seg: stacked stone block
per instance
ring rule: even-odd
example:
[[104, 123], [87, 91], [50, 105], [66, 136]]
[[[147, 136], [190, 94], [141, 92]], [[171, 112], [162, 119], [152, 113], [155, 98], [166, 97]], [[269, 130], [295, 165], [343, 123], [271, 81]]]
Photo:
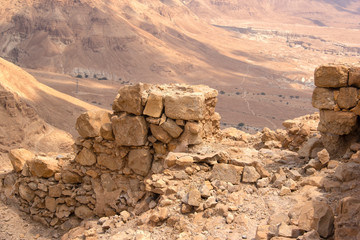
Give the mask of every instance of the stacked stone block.
[[7, 182], [14, 186], [14, 195], [22, 210], [29, 213], [37, 220], [48, 225], [55, 226], [59, 225], [65, 229], [76, 221], [94, 216], [108, 216], [118, 214], [125, 210], [136, 214], [148, 209], [149, 202], [156, 197], [152, 192], [146, 191], [144, 180], [150, 177], [152, 173], [161, 171], [167, 167], [165, 159], [170, 151], [185, 151], [190, 147], [201, 143], [204, 139], [212, 136], [219, 130], [220, 122], [220, 115], [214, 112], [217, 99], [217, 91], [205, 86], [135, 84], [134, 86], [125, 86], [120, 89], [113, 104], [113, 113], [105, 111], [92, 111], [84, 113], [77, 119], [76, 128], [80, 136], [77, 140], [75, 146], [75, 156], [66, 156], [48, 157], [36, 155], [24, 149], [13, 150], [9, 155], [15, 171], [14, 175], [7, 175]]
[[[316, 68], [314, 78], [316, 87], [314, 90], [312, 98], [312, 105], [320, 110], [320, 121], [318, 129], [323, 135], [323, 141], [329, 152], [334, 152], [341, 149], [345, 149], [344, 146], [347, 145], [348, 138], [356, 132], [358, 128], [358, 117], [360, 114], [360, 67], [350, 67], [342, 65], [327, 65]], [[344, 145], [340, 148], [337, 148], [336, 145]]]

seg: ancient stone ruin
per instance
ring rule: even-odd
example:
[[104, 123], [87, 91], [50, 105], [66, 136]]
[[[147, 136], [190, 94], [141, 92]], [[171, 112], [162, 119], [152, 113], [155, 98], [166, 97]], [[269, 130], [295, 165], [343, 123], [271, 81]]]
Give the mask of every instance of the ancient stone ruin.
[[[16, 198], [19, 202], [22, 210], [31, 214], [39, 221], [47, 225], [53, 226], [63, 224], [69, 221], [69, 217], [84, 219], [94, 216], [111, 216], [126, 210], [138, 214], [149, 209], [149, 203], [156, 198], [154, 192], [147, 191], [144, 180], [147, 176], [161, 171], [167, 166], [165, 162], [169, 151], [175, 152], [186, 151], [189, 147], [202, 143], [204, 138], [209, 139], [219, 130], [220, 122], [220, 115], [214, 111], [217, 99], [217, 91], [205, 86], [137, 84], [133, 86], [125, 86], [121, 88], [113, 104], [113, 113], [102, 111], [86, 112], [77, 119], [76, 128], [80, 136], [76, 142], [76, 154], [75, 158], [60, 156], [55, 157], [37, 156], [24, 149], [16, 149], [11, 151], [9, 155], [15, 171], [17, 172], [16, 179], [7, 179], [7, 181], [16, 181], [14, 192]], [[174, 159], [167, 159], [167, 164], [171, 165]], [[178, 161], [189, 161], [189, 157]]]
[[3, 201], [14, 202], [35, 220], [44, 224], [67, 232], [62, 239], [135, 239], [139, 236], [157, 239], [217, 239], [213, 236], [223, 236], [228, 239], [247, 239], [246, 232], [257, 240], [299, 239], [304, 240], [337, 239], [358, 239], [360, 232], [358, 227], [359, 219], [360, 199], [350, 195], [359, 190], [360, 166], [360, 144], [356, 142], [360, 104], [358, 100], [356, 69], [342, 66], [321, 66], [315, 70], [315, 88], [313, 96], [313, 106], [320, 108], [320, 116], [316, 113], [283, 122], [285, 129], [271, 130], [265, 127], [261, 132], [251, 135], [235, 128], [219, 129], [220, 117], [215, 111], [218, 91], [204, 86], [138, 84], [121, 88], [113, 104], [113, 111], [95, 111], [83, 113], [77, 120], [76, 127], [80, 136], [76, 141], [73, 154], [55, 155], [39, 153], [35, 154], [25, 149], [12, 149], [9, 154], [14, 171], [0, 176], [0, 196]]
[[315, 71], [314, 77], [316, 87], [313, 93], [312, 100], [313, 107], [320, 109], [320, 122], [318, 128], [322, 135], [322, 141], [327, 150], [333, 155], [342, 156], [349, 147], [351, 143], [357, 140], [359, 128], [358, 121], [358, 117], [360, 114], [360, 67], [349, 67], [342, 65], [327, 65], [318, 67]]

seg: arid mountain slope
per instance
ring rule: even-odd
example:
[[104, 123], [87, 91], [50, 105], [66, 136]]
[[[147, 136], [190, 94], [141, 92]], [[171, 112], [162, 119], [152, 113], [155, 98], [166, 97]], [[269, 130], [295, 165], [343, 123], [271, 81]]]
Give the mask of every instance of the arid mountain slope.
[[[67, 152], [72, 150], [73, 138], [67, 131], [74, 133], [74, 122], [77, 116], [82, 112], [95, 107], [56, 91], [40, 83], [29, 74], [18, 67], [0, 58], [0, 120], [0, 162], [3, 170], [10, 166], [7, 160], [7, 152], [11, 149], [20, 147], [24, 147], [42, 152]], [[70, 121], [63, 121], [68, 118]]]
[[231, 19], [236, 20], [248, 20], [265, 22], [309, 25], [335, 27], [360, 29], [360, 2], [355, 0], [299, 0], [295, 1], [289, 0], [275, 0], [271, 1], [257, 0], [191, 0], [184, 2], [190, 9], [200, 16], [214, 22], [227, 20]]
[[[232, 1], [182, 1], [178, 0], [146, 1], [106, 1], [90, 0], [72, 1], [46, 0], [10, 1], [0, 0], [0, 55], [22, 67], [77, 76], [81, 86], [89, 81], [110, 80], [100, 82], [104, 85], [119, 85], [123, 83], [149, 82], [154, 83], [184, 82], [191, 84], [206, 84], [220, 91], [218, 110], [223, 117], [223, 123], [232, 126], [242, 125], [259, 128], [266, 126], [273, 128], [280, 127], [283, 120], [314, 112], [309, 100], [313, 69], [318, 65], [331, 62], [356, 62], [360, 53], [360, 31], [354, 27], [357, 22], [358, 15], [334, 8], [336, 1], [329, 4], [319, 1]], [[337, 26], [335, 22], [341, 25], [347, 18], [349, 23], [343, 28], [321, 27], [308, 19], [308, 9], [312, 9], [324, 18], [311, 18], [325, 23], [330, 26]], [[60, 86], [57, 90], [70, 89], [65, 81], [61, 86], [60, 80], [44, 79], [43, 83]], [[111, 103], [99, 98], [83, 99], [89, 102], [97, 101], [108, 107]], [[350, 5], [340, 5], [345, 9], [357, 9], [357, 3], [352, 1]], [[328, 14], [322, 9], [332, 9]], [[330, 18], [332, 22], [324, 21]]]

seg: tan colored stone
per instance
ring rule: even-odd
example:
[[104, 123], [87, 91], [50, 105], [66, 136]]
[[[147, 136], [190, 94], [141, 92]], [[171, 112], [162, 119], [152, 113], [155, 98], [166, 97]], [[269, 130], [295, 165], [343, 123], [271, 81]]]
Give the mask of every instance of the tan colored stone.
[[241, 178], [243, 171], [244, 168], [242, 167], [237, 166], [229, 164], [215, 164], [212, 170], [210, 179], [214, 180], [216, 179], [222, 181], [229, 182], [233, 184], [240, 184]]
[[313, 92], [312, 97], [312, 103], [313, 107], [320, 109], [327, 109], [331, 110], [334, 109], [335, 103], [333, 90], [328, 88], [322, 88], [316, 87]]
[[34, 159], [35, 158], [35, 154], [25, 149], [21, 148], [19, 149], [14, 149], [10, 150], [9, 154], [9, 158], [13, 167], [16, 172], [18, 172], [22, 171], [23, 168], [25, 163]]
[[55, 212], [56, 210], [56, 206], [57, 206], [55, 198], [50, 197], [46, 197], [45, 200], [45, 205], [46, 209], [47, 209], [51, 212]]
[[303, 230], [307, 231], [316, 230], [320, 236], [326, 238], [332, 235], [334, 228], [334, 215], [331, 209], [327, 203], [323, 202], [316, 201], [312, 201], [304, 204], [300, 211], [298, 227]]
[[62, 181], [67, 184], [75, 184], [83, 182], [82, 181], [82, 177], [77, 174], [67, 170], [65, 170], [61, 172], [62, 176]]
[[143, 113], [143, 106], [142, 104], [143, 98], [147, 98], [147, 94], [145, 90], [149, 88], [149, 85], [140, 83], [133, 85], [132, 86], [128, 85], [121, 87], [118, 92], [119, 93], [114, 101], [113, 106], [113, 110], [116, 112], [124, 112], [131, 113], [137, 115], [142, 115]]
[[100, 136], [100, 130], [101, 126], [105, 123], [110, 122], [110, 114], [108, 111], [102, 110], [95, 110], [93, 111], [89, 111], [84, 113], [79, 116], [76, 122], [76, 129], [80, 135], [84, 138], [90, 138]]
[[164, 123], [160, 125], [170, 136], [174, 138], [178, 138], [181, 134], [183, 131], [183, 129], [176, 124], [176, 122], [169, 118], [164, 122]]
[[162, 113], [163, 109], [163, 98], [160, 94], [152, 93], [151, 93], [148, 98], [143, 114], [146, 115], [156, 118], [160, 117]]
[[320, 66], [315, 69], [314, 77], [315, 85], [318, 87], [324, 87], [333, 88], [346, 87], [348, 83], [348, 71], [349, 71], [347, 67], [340, 65], [322, 65], [324, 66]]
[[317, 156], [319, 160], [323, 165], [329, 162], [330, 158], [330, 156], [327, 150], [325, 149], [323, 149], [323, 150], [317, 153]]
[[172, 94], [165, 97], [165, 112], [166, 116], [173, 119], [192, 120], [199, 120], [204, 119], [206, 110], [205, 99], [204, 94], [198, 92], [196, 93], [185, 93], [181, 95]]
[[128, 157], [128, 167], [134, 171], [135, 173], [140, 175], [145, 176], [147, 175], [151, 167], [152, 161], [152, 156], [149, 150], [147, 149], [136, 149], [130, 151]]
[[105, 123], [101, 126], [100, 131], [100, 136], [106, 140], [113, 141], [115, 139], [113, 131], [111, 122], [107, 122], [109, 123]]
[[351, 69], [350, 67], [349, 74], [349, 86], [353, 86], [359, 88], [360, 88], [360, 67], [352, 67]]
[[34, 159], [27, 162], [30, 171], [33, 176], [48, 178], [53, 176], [55, 173], [59, 171], [58, 161], [52, 158], [48, 157], [43, 157], [39, 156]]
[[338, 135], [346, 135], [350, 133], [356, 128], [357, 124], [357, 117], [354, 113], [350, 112], [336, 112], [325, 110], [321, 110], [320, 113], [320, 122], [318, 128], [318, 130], [322, 132], [335, 134]]
[[84, 166], [90, 166], [96, 163], [96, 155], [90, 150], [84, 147], [77, 156], [76, 155], [75, 161]]
[[123, 114], [119, 116], [114, 116], [111, 118], [113, 130], [115, 137], [116, 143], [121, 146], [144, 146], [147, 141], [148, 127], [144, 117], [140, 116], [134, 116]]
[[170, 135], [161, 127], [157, 125], [151, 124], [150, 127], [151, 132], [154, 137], [158, 140], [164, 143], [169, 143], [172, 139]]
[[359, 179], [360, 177], [360, 164], [358, 163], [352, 162], [348, 162], [338, 166], [335, 171], [335, 177], [344, 182], [348, 182], [355, 179]]
[[76, 208], [75, 209], [75, 215], [81, 219], [87, 219], [93, 217], [94, 215], [93, 211], [86, 206], [84, 205], [82, 205]]
[[60, 197], [62, 193], [63, 188], [62, 185], [58, 184], [56, 185], [49, 186], [49, 197]]
[[257, 227], [255, 239], [258, 240], [268, 240], [270, 236], [270, 225], [261, 225]]
[[360, 230], [359, 226], [360, 218], [359, 211], [360, 213], [360, 199], [354, 196], [352, 197], [348, 197], [341, 199], [337, 207], [337, 216], [335, 220], [335, 240], [350, 240], [354, 239], [358, 240], [360, 235]]
[[358, 91], [356, 88], [350, 87], [346, 87], [348, 88], [340, 88], [340, 92], [338, 98], [337, 97], [337, 102], [338, 106], [342, 109], [348, 109], [352, 108], [356, 106], [358, 102]]
[[176, 161], [176, 165], [183, 166], [189, 166], [193, 164], [194, 160], [192, 156], [181, 156], [177, 158]]
[[249, 183], [255, 183], [261, 177], [259, 173], [258, 173], [254, 167], [250, 166], [245, 166], [243, 172], [242, 182]]
[[32, 190], [27, 186], [23, 184], [20, 184], [19, 189], [19, 194], [21, 198], [29, 202], [29, 203], [33, 200], [35, 196], [35, 192]]
[[154, 146], [155, 153], [159, 154], [166, 155], [168, 151], [167, 148], [166, 144], [157, 142], [158, 143], [153, 143], [153, 148]]
[[103, 166], [111, 170], [118, 170], [122, 169], [125, 163], [124, 159], [119, 156], [107, 155], [109, 154], [101, 153], [103, 154], [99, 154], [98, 159], [97, 161], [100, 166]]
[[199, 190], [194, 186], [191, 186], [189, 191], [188, 194], [188, 199], [187, 204], [189, 204], [189, 205], [197, 207], [200, 206], [201, 200], [201, 194]]
[[203, 132], [199, 123], [191, 122], [187, 122], [184, 128], [184, 131], [180, 137], [179, 136], [179, 141], [184, 144], [187, 145], [194, 145], [201, 144], [202, 142]]

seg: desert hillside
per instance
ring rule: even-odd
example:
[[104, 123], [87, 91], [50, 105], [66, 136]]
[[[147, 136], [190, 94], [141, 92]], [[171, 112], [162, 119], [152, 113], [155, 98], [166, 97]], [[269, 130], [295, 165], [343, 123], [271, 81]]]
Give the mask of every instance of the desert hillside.
[[[357, 62], [360, 53], [359, 16], [355, 10], [360, 6], [356, 1], [201, 1], [180, 1], [176, 0], [156, 1], [109, 1], [105, 2], [92, 0], [72, 1], [1, 1], [0, 16], [0, 56], [22, 67], [33, 69], [38, 80], [90, 103], [95, 102], [110, 109], [110, 98], [99, 98], [105, 88], [112, 88], [111, 97], [115, 96], [117, 88], [122, 84], [142, 82], [157, 83], [183, 82], [191, 84], [206, 84], [220, 91], [219, 103], [217, 107], [223, 118], [222, 124], [228, 126], [241, 127], [245, 130], [260, 129], [266, 126], [273, 128], [280, 127], [283, 120], [314, 112], [309, 100], [311, 92], [313, 70], [317, 65], [334, 62]], [[77, 77], [80, 85], [103, 85], [90, 91], [94, 96], [74, 95], [67, 82], [68, 76], [61, 77], [48, 77], [37, 73], [38, 70]]]
[[[0, 58], [0, 103], [1, 101], [0, 110], [1, 121], [0, 128], [0, 159], [3, 166], [2, 171], [10, 166], [7, 157], [8, 151], [14, 148], [25, 147], [38, 152], [67, 152], [72, 150], [73, 138], [68, 132], [75, 133], [74, 122], [77, 115], [84, 111], [92, 109], [96, 109], [96, 107], [85, 103], [50, 88], [40, 83], [29, 74], [13, 64]], [[70, 121], [63, 121], [68, 118]]]

